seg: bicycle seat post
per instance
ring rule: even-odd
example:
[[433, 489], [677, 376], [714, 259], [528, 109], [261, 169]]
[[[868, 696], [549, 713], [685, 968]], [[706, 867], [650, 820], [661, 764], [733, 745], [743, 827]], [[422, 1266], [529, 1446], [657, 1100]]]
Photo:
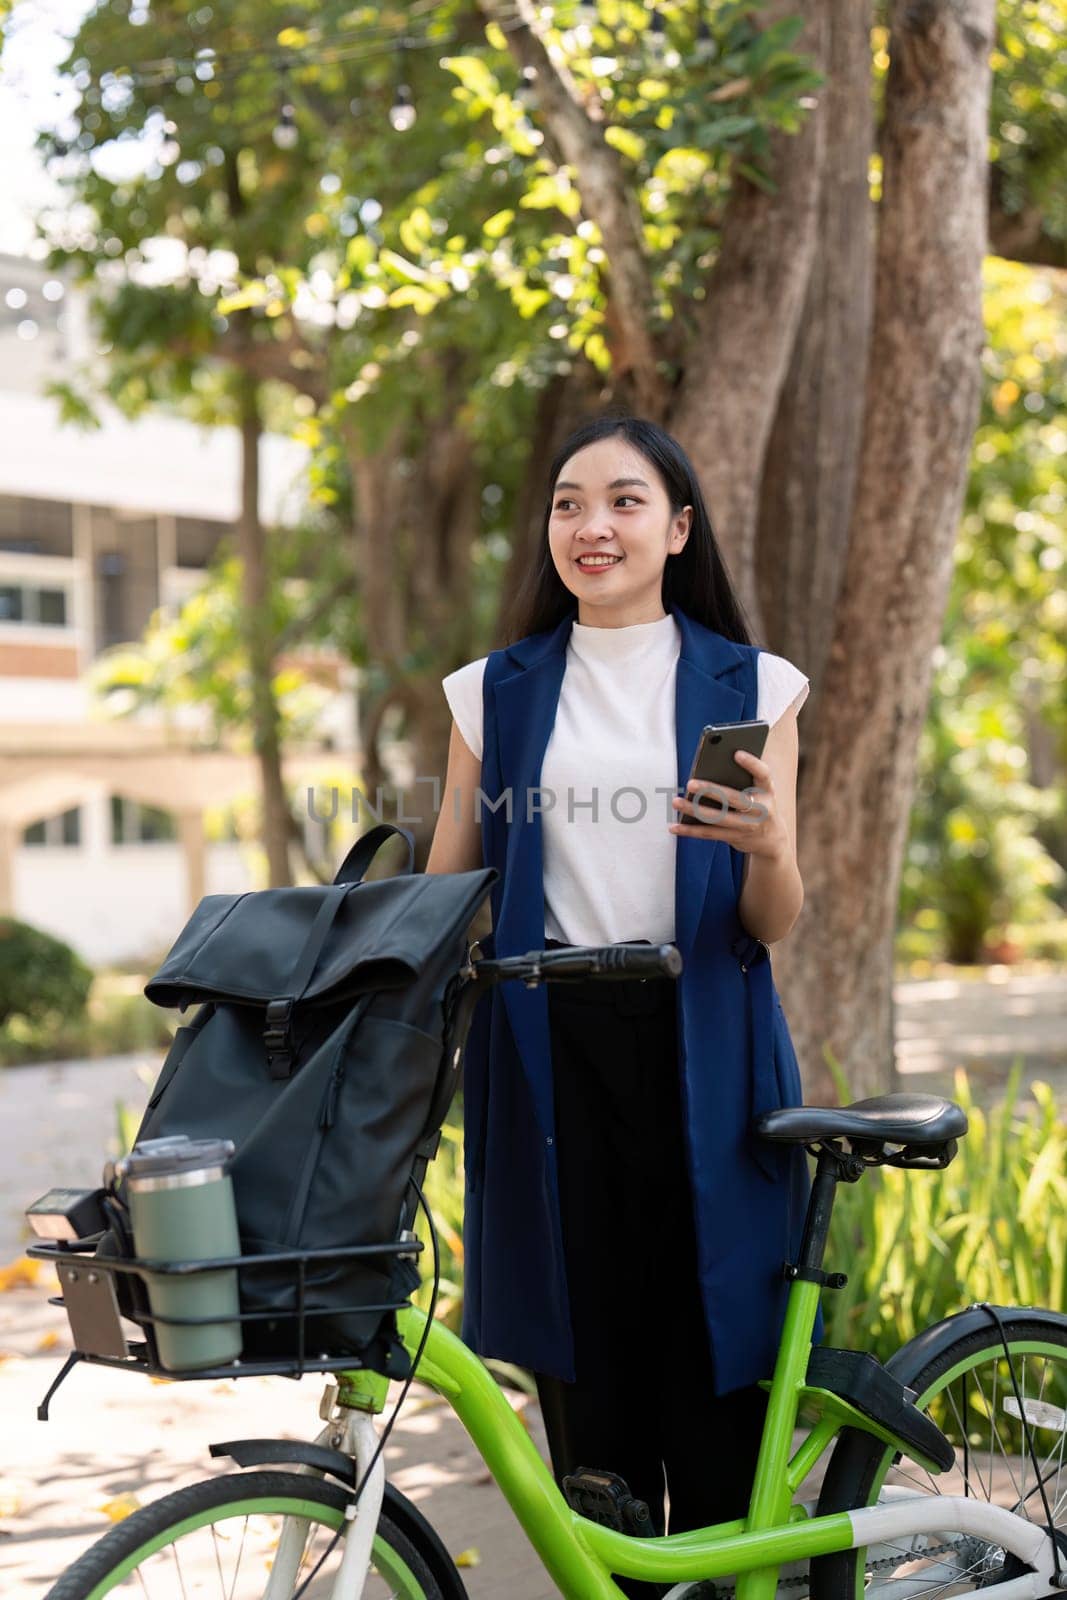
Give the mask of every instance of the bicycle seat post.
[[826, 1274], [822, 1267], [837, 1185], [841, 1181], [854, 1182], [863, 1174], [864, 1166], [860, 1159], [828, 1144], [823, 1144], [818, 1148], [817, 1165], [807, 1208], [799, 1258], [795, 1265], [786, 1264], [787, 1277], [817, 1282], [820, 1286], [842, 1287], [845, 1281], [844, 1274]]

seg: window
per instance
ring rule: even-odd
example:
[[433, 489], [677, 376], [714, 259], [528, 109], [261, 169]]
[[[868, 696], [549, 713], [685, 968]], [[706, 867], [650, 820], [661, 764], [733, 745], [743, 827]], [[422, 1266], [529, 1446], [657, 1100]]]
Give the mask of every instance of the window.
[[37, 590], [38, 600], [38, 620], [40, 624], [51, 626], [65, 626], [67, 621], [67, 593], [61, 589], [43, 589]]
[[81, 842], [81, 808], [72, 808], [58, 815], [39, 820], [25, 829], [22, 836], [23, 844], [30, 847], [78, 847]]
[[112, 842], [115, 846], [169, 842], [176, 838], [177, 832], [173, 815], [162, 809], [145, 805], [119, 795], [112, 795], [110, 801]]
[[0, 495], [0, 550], [4, 551], [70, 558], [73, 554], [73, 509], [70, 503], [4, 495]]
[[68, 618], [68, 596], [65, 589], [20, 582], [0, 584], [0, 623], [12, 623], [28, 625], [66, 627]]

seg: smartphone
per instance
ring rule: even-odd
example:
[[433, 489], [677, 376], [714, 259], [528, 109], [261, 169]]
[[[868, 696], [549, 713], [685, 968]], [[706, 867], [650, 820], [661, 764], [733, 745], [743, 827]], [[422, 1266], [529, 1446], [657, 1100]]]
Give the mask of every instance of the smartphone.
[[[734, 761], [734, 753], [739, 750], [746, 750], [758, 757], [762, 755], [769, 729], [767, 721], [755, 720], [744, 722], [705, 726], [694, 759], [690, 777], [743, 791], [753, 783], [752, 774], [741, 764]], [[713, 822], [722, 816], [726, 801], [709, 797], [695, 797], [698, 806], [709, 811], [708, 821]], [[704, 821], [696, 817], [684, 819], [688, 821]]]

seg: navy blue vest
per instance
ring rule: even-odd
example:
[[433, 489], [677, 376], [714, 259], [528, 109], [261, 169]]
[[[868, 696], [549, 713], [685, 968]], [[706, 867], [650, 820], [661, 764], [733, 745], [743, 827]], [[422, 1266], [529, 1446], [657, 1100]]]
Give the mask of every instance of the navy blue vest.
[[[784, 1261], [796, 1258], [808, 1190], [807, 1162], [802, 1149], [762, 1144], [749, 1131], [756, 1115], [802, 1099], [797, 1061], [772, 976], [769, 949], [746, 933], [737, 913], [745, 855], [724, 842], [678, 837], [675, 880], [676, 942], [685, 967], [677, 983], [678, 1030], [688, 1153], [697, 1224], [698, 1269], [719, 1394], [770, 1376], [785, 1303]], [[476, 1351], [573, 1382], [574, 1366], [558, 1200], [550, 1040], [546, 989], [506, 982], [479, 1003], [467, 1045], [464, 1081], [466, 1193], [463, 1339]], [[501, 957], [544, 947], [542, 821], [526, 795], [537, 788], [563, 681], [573, 610], [558, 626], [488, 655], [483, 690], [482, 833], [484, 863], [501, 874], [492, 891], [493, 934], [481, 943], [486, 954]], [[681, 635], [675, 701], [678, 792], [682, 794], [704, 724], [756, 718], [758, 648], [733, 643], [673, 607]], [[605, 1307], [605, 1337], [613, 1318]]]

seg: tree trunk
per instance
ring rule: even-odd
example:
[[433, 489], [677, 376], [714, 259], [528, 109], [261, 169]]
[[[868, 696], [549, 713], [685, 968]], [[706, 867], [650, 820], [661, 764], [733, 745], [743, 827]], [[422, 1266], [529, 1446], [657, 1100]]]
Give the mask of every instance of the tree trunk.
[[572, 430], [593, 414], [604, 399], [604, 383], [598, 371], [583, 358], [579, 358], [571, 372], [557, 376], [541, 391], [527, 457], [524, 477], [517, 499], [512, 538], [512, 551], [505, 571], [499, 600], [497, 629], [491, 648], [500, 648], [506, 641], [507, 625], [520, 598], [522, 584], [535, 557], [545, 511], [546, 483], [549, 467], [557, 449]]
[[[354, 558], [368, 657], [373, 666], [366, 676], [363, 704], [363, 783], [371, 807], [377, 811], [380, 791], [382, 820], [397, 821], [416, 835], [416, 870], [422, 870], [436, 825], [438, 793], [443, 804], [450, 726], [449, 710], [439, 681], [443, 674], [470, 658], [473, 642], [470, 602], [471, 550], [481, 526], [481, 481], [471, 440], [460, 417], [470, 374], [459, 355], [436, 372], [432, 418], [416, 412], [396, 424], [378, 449], [370, 453], [352, 422], [341, 422], [356, 499]], [[414, 784], [401, 791], [386, 756], [383, 737], [394, 708], [400, 712], [398, 735], [408, 747]]]
[[891, 982], [900, 872], [915, 777], [918, 739], [926, 714], [934, 650], [939, 640], [980, 392], [981, 269], [986, 243], [986, 147], [994, 0], [895, 0], [891, 16], [891, 61], [886, 90], [883, 197], [880, 208], [874, 318], [863, 436], [846, 572], [823, 684], [823, 703], [801, 798], [800, 865], [806, 893], [801, 920], [782, 950], [791, 1028], [812, 1098], [835, 1099], [822, 1064], [824, 1045], [840, 1059], [853, 1095], [884, 1088], [892, 1063]]
[[240, 411], [241, 453], [241, 501], [236, 540], [242, 568], [243, 629], [249, 665], [253, 743], [260, 771], [263, 841], [267, 859], [269, 883], [272, 887], [290, 886], [292, 882], [288, 843], [294, 826], [282, 777], [280, 719], [273, 689], [274, 646], [271, 633], [266, 541], [259, 513], [259, 444], [262, 428], [259, 410], [257, 380], [242, 371], [237, 377]]
[[[756, 580], [756, 537], [762, 467], [782, 388], [790, 364], [816, 249], [825, 115], [813, 115], [797, 134], [773, 136], [771, 170], [777, 192], [770, 195], [736, 172], [723, 221], [720, 250], [709, 276], [704, 300], [697, 308], [694, 348], [677, 391], [669, 424], [698, 468], [717, 539], [755, 634], [763, 636]], [[810, 0], [805, 27], [796, 45], [824, 71], [829, 45], [829, 16], [834, 8], [827, 0]], [[795, 0], [773, 0], [758, 12], [764, 25], [796, 12]]]
[[826, 77], [816, 115], [825, 121], [825, 142], [816, 247], [789, 368], [779, 394], [760, 486], [757, 558], [759, 603], [765, 630], [762, 643], [801, 667], [813, 681], [802, 724], [801, 767], [818, 714], [823, 673], [846, 559], [862, 424], [862, 398], [871, 328], [874, 235], [868, 168], [872, 145], [870, 4], [858, 1], [831, 13]]

